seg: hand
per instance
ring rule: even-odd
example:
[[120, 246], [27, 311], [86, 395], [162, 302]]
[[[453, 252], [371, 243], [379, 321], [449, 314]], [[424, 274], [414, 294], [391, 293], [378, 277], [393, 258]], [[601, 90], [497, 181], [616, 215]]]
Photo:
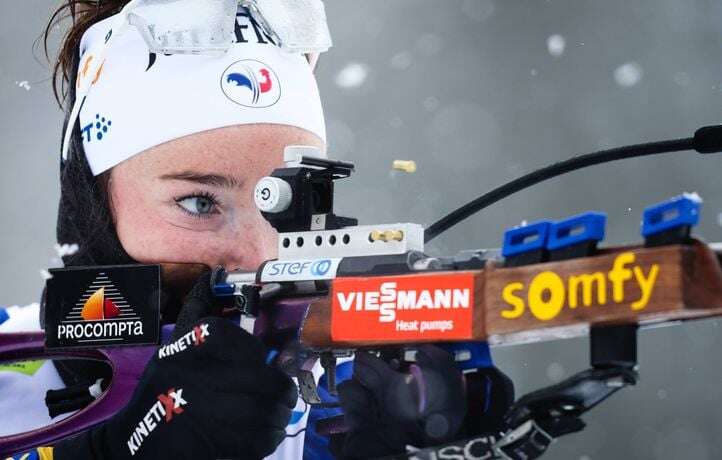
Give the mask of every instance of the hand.
[[405, 452], [405, 445], [420, 447], [440, 444], [453, 438], [460, 429], [466, 413], [466, 399], [462, 374], [449, 353], [435, 346], [426, 345], [419, 348], [417, 355], [417, 365], [412, 366], [409, 373], [397, 372], [382, 360], [365, 352], [357, 352], [354, 362], [354, 373], [351, 379], [340, 384], [338, 388], [340, 403], [344, 412], [344, 418], [350, 429], [344, 440], [340, 457], [350, 459], [386, 456]]
[[260, 342], [241, 328], [222, 318], [208, 317], [198, 320], [212, 309], [212, 295], [210, 291], [210, 275], [203, 275], [189, 294], [179, 315], [174, 336], [170, 343], [161, 347], [147, 366], [131, 400], [125, 408], [104, 424], [78, 437], [59, 443], [55, 448], [55, 459], [140, 459], [175, 458], [203, 459], [230, 458], [259, 459], [273, 452], [285, 435], [285, 428], [297, 399], [297, 389], [289, 377], [265, 363], [265, 352]]

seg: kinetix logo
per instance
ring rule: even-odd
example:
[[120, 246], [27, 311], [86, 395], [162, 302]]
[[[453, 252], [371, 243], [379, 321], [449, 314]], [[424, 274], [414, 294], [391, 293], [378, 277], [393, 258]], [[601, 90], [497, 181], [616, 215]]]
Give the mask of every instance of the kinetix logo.
[[189, 345], [198, 346], [205, 342], [205, 337], [209, 337], [210, 333], [208, 329], [209, 325], [206, 322], [193, 328], [192, 330], [185, 334], [175, 341], [159, 348], [158, 353], [158, 358], [161, 359], [168, 357], [185, 350]]
[[127, 442], [128, 447], [131, 455], [135, 455], [142, 445], [145, 439], [147, 439], [161, 421], [168, 423], [173, 419], [174, 414], [180, 414], [184, 412], [183, 406], [187, 405], [187, 401], [182, 397], [183, 389], [170, 388], [165, 394], [158, 395], [157, 401], [140, 421], [131, 435]]

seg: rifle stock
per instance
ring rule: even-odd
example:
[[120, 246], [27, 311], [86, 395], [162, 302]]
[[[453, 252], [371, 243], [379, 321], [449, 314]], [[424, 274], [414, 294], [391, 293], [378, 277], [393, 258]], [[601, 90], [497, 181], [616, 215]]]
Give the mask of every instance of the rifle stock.
[[[602, 250], [595, 256], [509, 268], [490, 260], [485, 269], [473, 271], [475, 291], [472, 318], [472, 340], [488, 341], [492, 344], [513, 344], [572, 337], [587, 333], [590, 325], [649, 324], [693, 319], [722, 315], [722, 272], [717, 254], [702, 242], [696, 240], [690, 245], [675, 245], [651, 248], [637, 246], [617, 247]], [[303, 345], [313, 349], [352, 348], [404, 343], [403, 339], [380, 342], [376, 340], [334, 341], [331, 336], [333, 285], [329, 296], [309, 300], [309, 307], [301, 326], [300, 340]], [[503, 299], [503, 291], [512, 285], [519, 288], [513, 294], [525, 304], [522, 312]], [[540, 294], [531, 301], [537, 303], [537, 316], [530, 307], [529, 288], [535, 283]], [[631, 277], [615, 283], [617, 274], [610, 275], [616, 264], [622, 275]], [[646, 284], [643, 291], [637, 276]], [[438, 338], [418, 341], [439, 342]], [[540, 319], [544, 315], [554, 317]]]

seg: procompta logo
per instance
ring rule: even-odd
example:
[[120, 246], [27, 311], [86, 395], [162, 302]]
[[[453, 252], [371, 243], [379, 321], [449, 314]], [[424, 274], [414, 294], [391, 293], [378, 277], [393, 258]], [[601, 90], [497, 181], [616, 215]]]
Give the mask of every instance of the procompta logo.
[[93, 342], [98, 340], [111, 341], [122, 341], [128, 336], [143, 336], [143, 324], [139, 317], [125, 299], [122, 294], [112, 282], [105, 272], [100, 272], [95, 279], [88, 287], [74, 307], [59, 324], [57, 334], [58, 340], [69, 339], [75, 339], [80, 343]]
[[48, 282], [46, 314], [46, 343], [47, 347], [72, 347], [106, 345], [119, 345], [157, 342], [159, 318], [159, 266], [140, 265], [136, 266], [122, 266], [58, 269], [51, 271], [53, 277]]

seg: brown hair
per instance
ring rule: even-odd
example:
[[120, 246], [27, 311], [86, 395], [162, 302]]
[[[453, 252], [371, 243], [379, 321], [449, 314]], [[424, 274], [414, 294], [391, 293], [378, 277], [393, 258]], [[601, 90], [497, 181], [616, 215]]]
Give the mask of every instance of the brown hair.
[[[56, 234], [58, 243], [76, 243], [81, 246], [77, 253], [63, 257], [66, 266], [126, 264], [135, 262], [124, 250], [115, 230], [109, 203], [108, 182], [109, 174], [93, 175], [84, 152], [78, 119], [75, 124], [68, 148], [68, 161], [60, 162], [60, 198]], [[61, 132], [65, 132], [69, 119], [70, 109], [75, 99], [75, 83], [78, 67], [80, 41], [85, 31], [94, 24], [116, 13], [131, 0], [62, 0], [62, 4], [53, 13], [42, 36], [46, 56], [52, 61], [48, 48], [49, 38], [53, 29], [70, 19], [70, 25], [61, 42], [57, 57], [53, 64], [53, 91], [61, 109], [65, 109], [65, 121]]]
[[[45, 54], [50, 61], [48, 49], [48, 39], [53, 28], [60, 25], [65, 20], [70, 19], [72, 23], [69, 30], [62, 39], [60, 50], [53, 66], [53, 75], [52, 84], [54, 96], [61, 108], [68, 95], [68, 86], [74, 57], [77, 52], [81, 39], [86, 30], [94, 24], [119, 12], [131, 0], [63, 0], [62, 4], [55, 10], [42, 34]], [[315, 73], [318, 61], [318, 55], [305, 55]]]
[[68, 95], [68, 88], [74, 57], [77, 52], [83, 34], [89, 27], [98, 22], [117, 13], [129, 0], [63, 0], [62, 4], [55, 10], [47, 24], [42, 36], [45, 54], [50, 61], [50, 54], [48, 50], [48, 41], [51, 31], [70, 18], [71, 24], [69, 29], [62, 39], [60, 49], [53, 65], [53, 77], [52, 82], [53, 92], [57, 101], [61, 108]]

